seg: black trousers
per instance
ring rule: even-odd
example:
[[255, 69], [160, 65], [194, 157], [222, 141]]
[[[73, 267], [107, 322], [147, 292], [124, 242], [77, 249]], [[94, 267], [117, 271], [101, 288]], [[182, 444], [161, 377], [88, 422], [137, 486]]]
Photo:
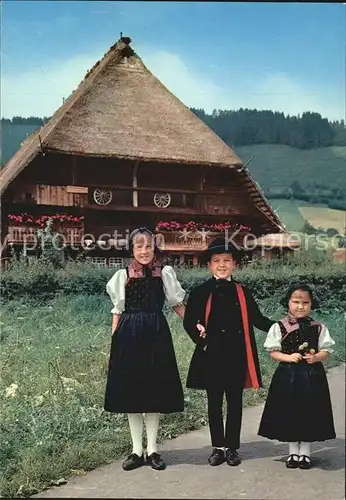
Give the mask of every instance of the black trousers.
[[[224, 447], [236, 450], [240, 447], [240, 438], [242, 415], [242, 405], [243, 387], [239, 386], [231, 389], [207, 388], [208, 412], [209, 423], [212, 445], [214, 447]], [[224, 428], [223, 411], [223, 404], [224, 395], [226, 396], [227, 408], [226, 425]]]

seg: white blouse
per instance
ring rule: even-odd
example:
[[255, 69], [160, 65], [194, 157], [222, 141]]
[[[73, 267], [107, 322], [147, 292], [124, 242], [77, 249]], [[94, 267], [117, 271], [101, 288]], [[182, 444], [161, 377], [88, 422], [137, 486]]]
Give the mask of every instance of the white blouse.
[[[269, 330], [264, 344], [264, 347], [268, 352], [273, 351], [281, 351], [281, 342], [282, 334], [278, 323], [274, 323]], [[336, 343], [331, 337], [328, 328], [322, 322], [322, 326], [318, 341], [318, 351], [326, 351], [332, 353], [333, 351], [332, 346]]]
[[[119, 269], [115, 273], [108, 282], [106, 286], [106, 290], [112, 301], [114, 306], [111, 311], [114, 314], [121, 314], [125, 308], [125, 287], [127, 279], [127, 274], [126, 269]], [[169, 306], [172, 307], [182, 304], [183, 300], [185, 296], [185, 292], [182, 288], [178, 280], [174, 269], [170, 266], [164, 266], [162, 270], [162, 275], [163, 287], [166, 299]]]

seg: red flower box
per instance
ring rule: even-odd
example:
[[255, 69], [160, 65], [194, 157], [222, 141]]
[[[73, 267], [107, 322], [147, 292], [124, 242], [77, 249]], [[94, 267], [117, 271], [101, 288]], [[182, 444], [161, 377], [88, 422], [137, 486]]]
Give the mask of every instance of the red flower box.
[[84, 220], [84, 216], [75, 216], [68, 214], [46, 214], [38, 216], [31, 215], [27, 213], [23, 213], [19, 214], [8, 214], [8, 220], [11, 224], [18, 225], [26, 225], [30, 226], [35, 225], [42, 228], [45, 227], [46, 222], [50, 219], [55, 223], [77, 226], [83, 225]]
[[175, 221], [160, 221], [156, 227], [156, 231], [170, 231], [170, 232], [187, 230], [188, 231], [200, 231], [204, 229], [205, 231], [218, 232], [224, 232], [227, 230], [237, 230], [237, 229], [250, 231], [252, 229], [247, 226], [239, 224], [233, 224], [229, 222], [214, 224], [208, 224], [194, 221], [190, 221], [186, 223], [182, 223]]

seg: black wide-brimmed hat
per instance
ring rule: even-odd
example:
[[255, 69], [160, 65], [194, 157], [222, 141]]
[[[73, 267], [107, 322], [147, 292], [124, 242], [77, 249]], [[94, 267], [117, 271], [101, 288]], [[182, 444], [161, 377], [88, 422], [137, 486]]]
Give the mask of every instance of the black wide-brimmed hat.
[[202, 253], [201, 258], [204, 262], [208, 262], [212, 255], [219, 254], [231, 254], [234, 260], [238, 263], [241, 258], [243, 253], [241, 249], [239, 248], [233, 243], [224, 237], [218, 237], [210, 243], [207, 249]]

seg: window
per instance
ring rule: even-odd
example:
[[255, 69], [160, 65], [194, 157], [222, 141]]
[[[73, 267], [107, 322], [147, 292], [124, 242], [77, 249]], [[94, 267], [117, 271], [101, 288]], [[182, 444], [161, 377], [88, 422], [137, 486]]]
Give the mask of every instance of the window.
[[98, 267], [107, 267], [107, 260], [106, 258], [98, 257], [91, 257], [91, 262], [92, 264], [97, 266]]
[[110, 257], [108, 261], [108, 267], [112, 268], [119, 267], [123, 267], [123, 262], [124, 262], [123, 258], [114, 257]]
[[185, 254], [184, 257], [184, 264], [189, 267], [194, 267], [194, 256], [190, 254]]

